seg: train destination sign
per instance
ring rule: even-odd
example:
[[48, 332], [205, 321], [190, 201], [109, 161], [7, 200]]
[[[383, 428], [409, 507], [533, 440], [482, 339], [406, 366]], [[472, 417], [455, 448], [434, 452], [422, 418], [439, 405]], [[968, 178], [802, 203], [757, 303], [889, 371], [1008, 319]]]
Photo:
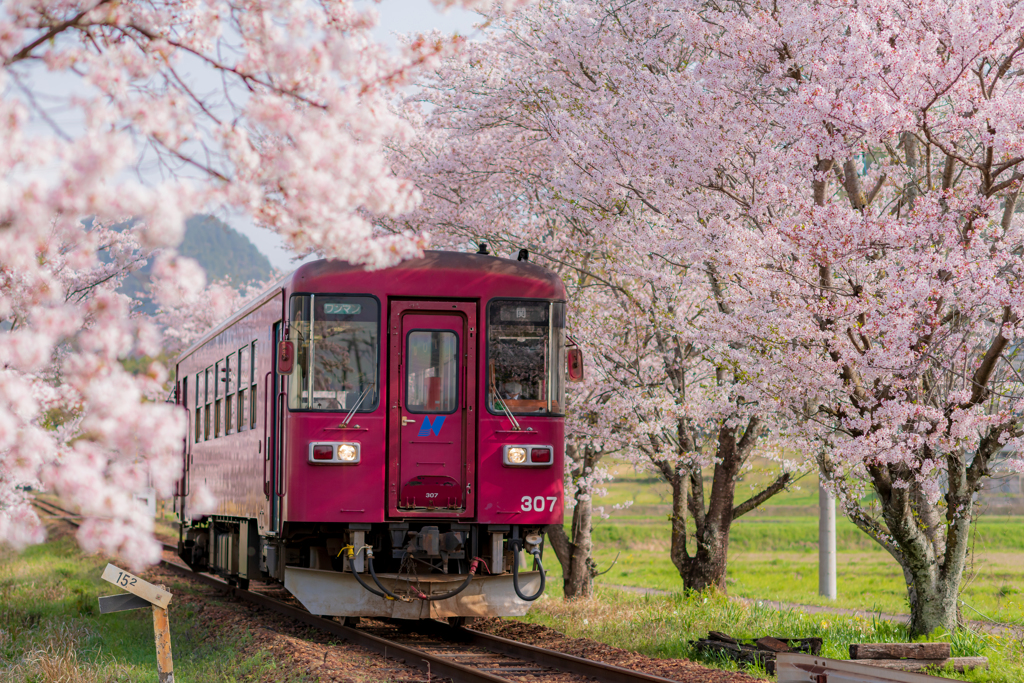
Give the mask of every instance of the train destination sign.
[[362, 304], [346, 303], [324, 303], [324, 313], [327, 315], [356, 315], [360, 313], [362, 308]]
[[100, 578], [122, 588], [155, 606], [162, 608], [166, 608], [171, 599], [172, 594], [164, 589], [149, 583], [109, 563]]

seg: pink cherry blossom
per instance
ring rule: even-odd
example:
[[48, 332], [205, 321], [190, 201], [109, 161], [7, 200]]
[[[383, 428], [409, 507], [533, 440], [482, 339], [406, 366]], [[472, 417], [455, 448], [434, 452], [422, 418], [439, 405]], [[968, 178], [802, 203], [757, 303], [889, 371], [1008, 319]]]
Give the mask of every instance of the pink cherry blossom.
[[[412, 210], [421, 198], [413, 184], [393, 173], [384, 149], [386, 142], [411, 138], [412, 127], [388, 107], [391, 96], [419, 70], [438, 63], [464, 42], [453, 38], [412, 41], [396, 54], [371, 40], [376, 15], [339, 0], [308, 4], [267, 0], [152, 3], [75, 0], [60, 3], [0, 0], [0, 207], [0, 541], [22, 545], [40, 540], [40, 522], [29, 506], [28, 488], [49, 487], [88, 518], [79, 536], [85, 548], [121, 553], [134, 569], [158, 557], [151, 528], [131, 496], [147, 484], [167, 495], [173, 486], [185, 420], [180, 411], [161, 402], [166, 371], [158, 367], [134, 377], [122, 365], [127, 358], [159, 354], [158, 326], [133, 312], [134, 302], [116, 291], [124, 276], [154, 258], [152, 293], [167, 313], [207, 288], [197, 264], [174, 253], [190, 214], [232, 210], [279, 234], [300, 254], [318, 253], [380, 268], [418, 254], [428, 241], [422, 232], [383, 236], [374, 233], [374, 220]], [[172, 344], [183, 344], [240, 300], [224, 291], [209, 310], [210, 320], [168, 327]]]

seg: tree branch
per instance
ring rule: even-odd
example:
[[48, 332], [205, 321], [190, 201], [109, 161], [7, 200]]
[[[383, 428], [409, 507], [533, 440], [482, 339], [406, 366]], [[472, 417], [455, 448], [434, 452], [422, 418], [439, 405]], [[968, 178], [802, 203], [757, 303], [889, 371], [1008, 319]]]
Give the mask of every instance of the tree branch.
[[772, 497], [786, 488], [793, 478], [791, 472], [786, 472], [777, 478], [768, 486], [760, 491], [756, 494], [739, 505], [734, 507], [732, 511], [732, 520], [734, 521], [745, 514], [755, 509]]

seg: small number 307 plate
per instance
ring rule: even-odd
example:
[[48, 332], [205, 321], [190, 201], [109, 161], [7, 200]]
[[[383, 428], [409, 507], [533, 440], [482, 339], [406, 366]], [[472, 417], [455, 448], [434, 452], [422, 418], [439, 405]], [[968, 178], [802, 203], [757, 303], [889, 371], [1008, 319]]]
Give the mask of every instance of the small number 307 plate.
[[521, 510], [526, 512], [533, 511], [535, 512], [554, 511], [557, 500], [557, 496], [547, 496], [549, 497], [537, 496], [533, 497], [527, 496], [523, 496], [521, 500]]

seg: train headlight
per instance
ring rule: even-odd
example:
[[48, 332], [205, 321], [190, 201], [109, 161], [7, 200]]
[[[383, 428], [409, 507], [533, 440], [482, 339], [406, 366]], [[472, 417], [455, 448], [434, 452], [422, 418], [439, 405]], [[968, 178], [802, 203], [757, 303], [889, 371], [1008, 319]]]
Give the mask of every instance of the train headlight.
[[309, 444], [309, 452], [308, 461], [313, 464], [323, 465], [338, 464], [357, 464], [360, 460], [360, 444], [356, 442], [318, 442]]
[[504, 445], [503, 450], [503, 465], [511, 467], [550, 467], [554, 461], [554, 448], [550, 445]]
[[510, 464], [524, 464], [527, 459], [527, 452], [526, 448], [518, 447], [512, 447], [507, 450], [507, 459]]

